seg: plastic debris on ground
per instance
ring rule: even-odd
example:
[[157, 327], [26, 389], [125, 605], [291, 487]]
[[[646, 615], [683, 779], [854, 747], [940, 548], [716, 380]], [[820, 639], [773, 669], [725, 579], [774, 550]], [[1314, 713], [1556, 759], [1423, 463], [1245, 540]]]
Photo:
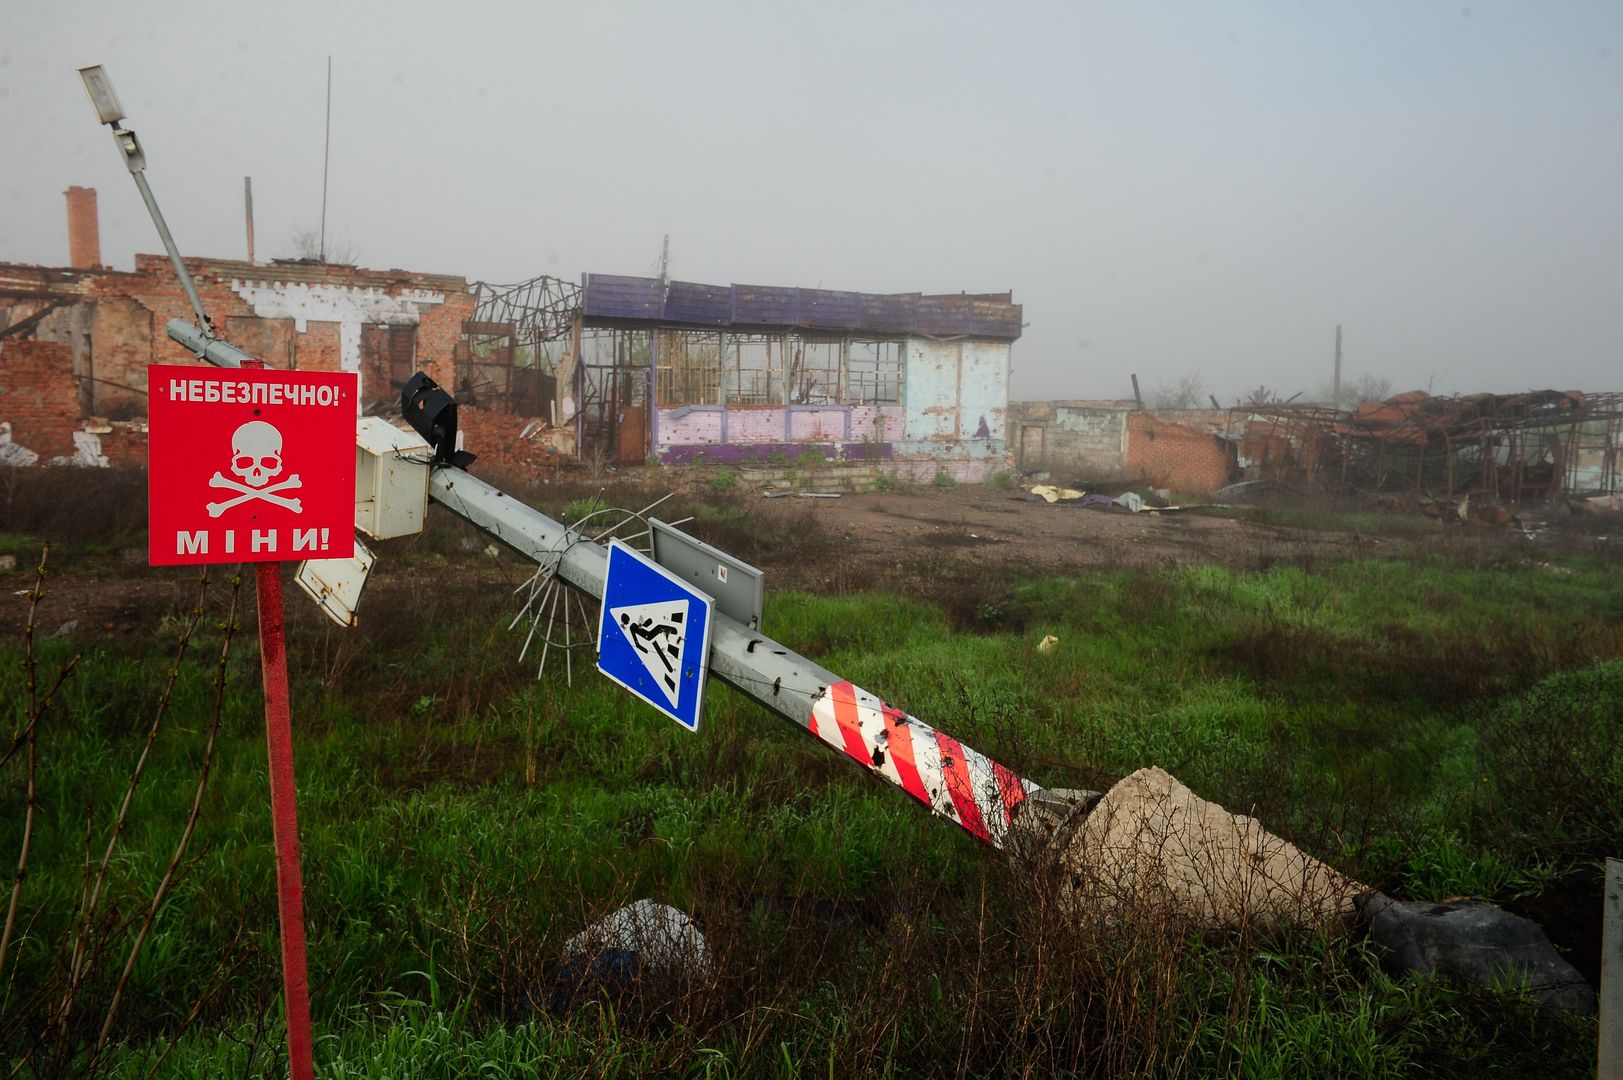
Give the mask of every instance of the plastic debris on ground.
[[1585, 512], [1600, 513], [1612, 513], [1623, 511], [1623, 494], [1614, 493], [1591, 496], [1579, 502], [1578, 507]]

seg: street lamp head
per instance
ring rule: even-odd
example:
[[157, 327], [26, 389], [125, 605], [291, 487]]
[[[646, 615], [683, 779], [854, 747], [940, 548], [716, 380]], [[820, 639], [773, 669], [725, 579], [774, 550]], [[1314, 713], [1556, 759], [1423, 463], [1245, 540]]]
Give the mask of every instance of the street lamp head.
[[403, 415], [412, 428], [434, 449], [434, 460], [464, 468], [474, 460], [474, 454], [457, 449], [457, 407], [454, 398], [438, 386], [426, 373], [419, 371], [404, 385], [401, 402]]
[[125, 118], [125, 114], [104, 68], [99, 65], [79, 69], [79, 73], [88, 97], [97, 112], [100, 124], [116, 124]]

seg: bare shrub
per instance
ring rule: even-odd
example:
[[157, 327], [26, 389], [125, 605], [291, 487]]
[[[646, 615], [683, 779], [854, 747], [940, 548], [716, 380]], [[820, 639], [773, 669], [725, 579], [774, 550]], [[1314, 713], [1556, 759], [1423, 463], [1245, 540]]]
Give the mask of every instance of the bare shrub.
[[16, 533], [48, 540], [55, 544], [112, 543], [130, 542], [145, 530], [147, 519], [147, 475], [145, 470], [61, 466], [20, 468], [0, 466], [0, 532]]
[[1182, 375], [1171, 384], [1158, 387], [1149, 395], [1149, 405], [1152, 410], [1171, 410], [1204, 408], [1208, 404], [1206, 385], [1202, 376], [1196, 372]]
[[1485, 775], [1493, 778], [1495, 797], [1491, 813], [1493, 830], [1502, 843], [1522, 857], [1569, 865], [1613, 856], [1623, 844], [1623, 722], [1616, 705], [1623, 697], [1623, 661], [1614, 661], [1544, 679], [1524, 697], [1487, 710], [1481, 743]]

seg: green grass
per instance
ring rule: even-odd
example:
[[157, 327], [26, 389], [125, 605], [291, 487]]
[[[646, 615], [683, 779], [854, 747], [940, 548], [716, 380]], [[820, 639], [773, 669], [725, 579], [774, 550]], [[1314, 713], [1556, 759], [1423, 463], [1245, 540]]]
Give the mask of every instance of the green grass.
[[600, 497], [596, 495], [574, 500], [567, 503], [563, 509], [564, 521], [571, 523], [575, 523], [607, 509], [609, 505]]
[[[1056, 925], [992, 855], [727, 687], [711, 683], [702, 734], [689, 736], [577, 664], [573, 688], [516, 670], [505, 587], [425, 600], [420, 623], [385, 615], [341, 657], [326, 630], [295, 618], [291, 648], [301, 826], [320, 1075], [906, 1075], [1094, 1072], [1330, 1076], [1579, 1074], [1592, 1067], [1593, 1024], [1541, 1017], [1501, 995], [1386, 980], [1366, 948], [1345, 938], [1188, 936]], [[964, 633], [942, 607], [892, 595], [769, 594], [765, 623], [781, 641], [1048, 786], [1099, 787], [1142, 765], [1160, 764], [1204, 795], [1250, 813], [1361, 879], [1418, 899], [1466, 893], [1519, 902], [1584, 879], [1623, 833], [1623, 586], [1607, 566], [1569, 559], [1560, 575], [1529, 565], [1486, 570], [1425, 558], [1245, 572], [1206, 567], [1027, 581], [994, 598], [999, 620], [1018, 632]], [[163, 1066], [173, 1076], [268, 1072], [279, 1043], [274, 888], [256, 657], [246, 636], [229, 662], [221, 740], [190, 862], [143, 952], [118, 1023], [112, 1076], [139, 1076], [205, 989], [210, 1003]], [[40, 728], [40, 810], [0, 1028], [0, 1053], [19, 1054], [39, 1016], [82, 889], [87, 807], [98, 855], [168, 667], [166, 651], [91, 652]], [[538, 1009], [565, 940], [598, 914], [645, 895], [691, 910], [717, 950], [721, 978], [714, 992], [666, 1009], [634, 1000], [557, 1014]], [[164, 869], [189, 805], [210, 708], [223, 596], [215, 589], [115, 858], [108, 904], [124, 920], [139, 912]], [[23, 671], [17, 647], [0, 649], [0, 704], [8, 731], [22, 724]], [[0, 794], [7, 861], [22, 836], [21, 761], [11, 761]], [[106, 972], [85, 987], [73, 1038], [92, 1040], [110, 987]], [[69, 658], [66, 641], [40, 642], [42, 679]], [[127, 922], [109, 933], [115, 970], [129, 941]], [[709, 511], [717, 528], [741, 527], [726, 506]]]
[[19, 568], [25, 568], [32, 565], [37, 565], [41, 548], [45, 541], [37, 536], [0, 533], [0, 555], [11, 555], [15, 557]]

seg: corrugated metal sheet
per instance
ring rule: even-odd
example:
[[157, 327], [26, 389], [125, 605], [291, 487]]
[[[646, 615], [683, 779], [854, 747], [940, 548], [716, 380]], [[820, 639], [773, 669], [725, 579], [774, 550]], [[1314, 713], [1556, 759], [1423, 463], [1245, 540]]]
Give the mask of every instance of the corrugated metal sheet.
[[844, 291], [739, 284], [725, 286], [613, 275], [586, 274], [581, 307], [587, 325], [612, 325], [633, 321], [685, 326], [726, 326], [748, 330], [815, 329], [843, 332], [977, 338], [1011, 342], [1021, 335], [1022, 309], [1009, 294], [872, 294]]
[[659, 320], [665, 304], [660, 279], [607, 275], [587, 275], [586, 291], [592, 298], [590, 304], [583, 303], [583, 307], [595, 307], [600, 316], [611, 319]]
[[731, 321], [732, 291], [725, 287], [683, 282], [671, 282], [665, 298], [663, 318], [668, 321], [707, 326], [725, 326]]
[[904, 334], [917, 325], [917, 309], [920, 293], [890, 295], [862, 294], [862, 318], [865, 324], [877, 330]]
[[747, 285], [733, 285], [733, 321], [735, 325], [798, 326], [799, 306], [799, 290], [795, 288]]

